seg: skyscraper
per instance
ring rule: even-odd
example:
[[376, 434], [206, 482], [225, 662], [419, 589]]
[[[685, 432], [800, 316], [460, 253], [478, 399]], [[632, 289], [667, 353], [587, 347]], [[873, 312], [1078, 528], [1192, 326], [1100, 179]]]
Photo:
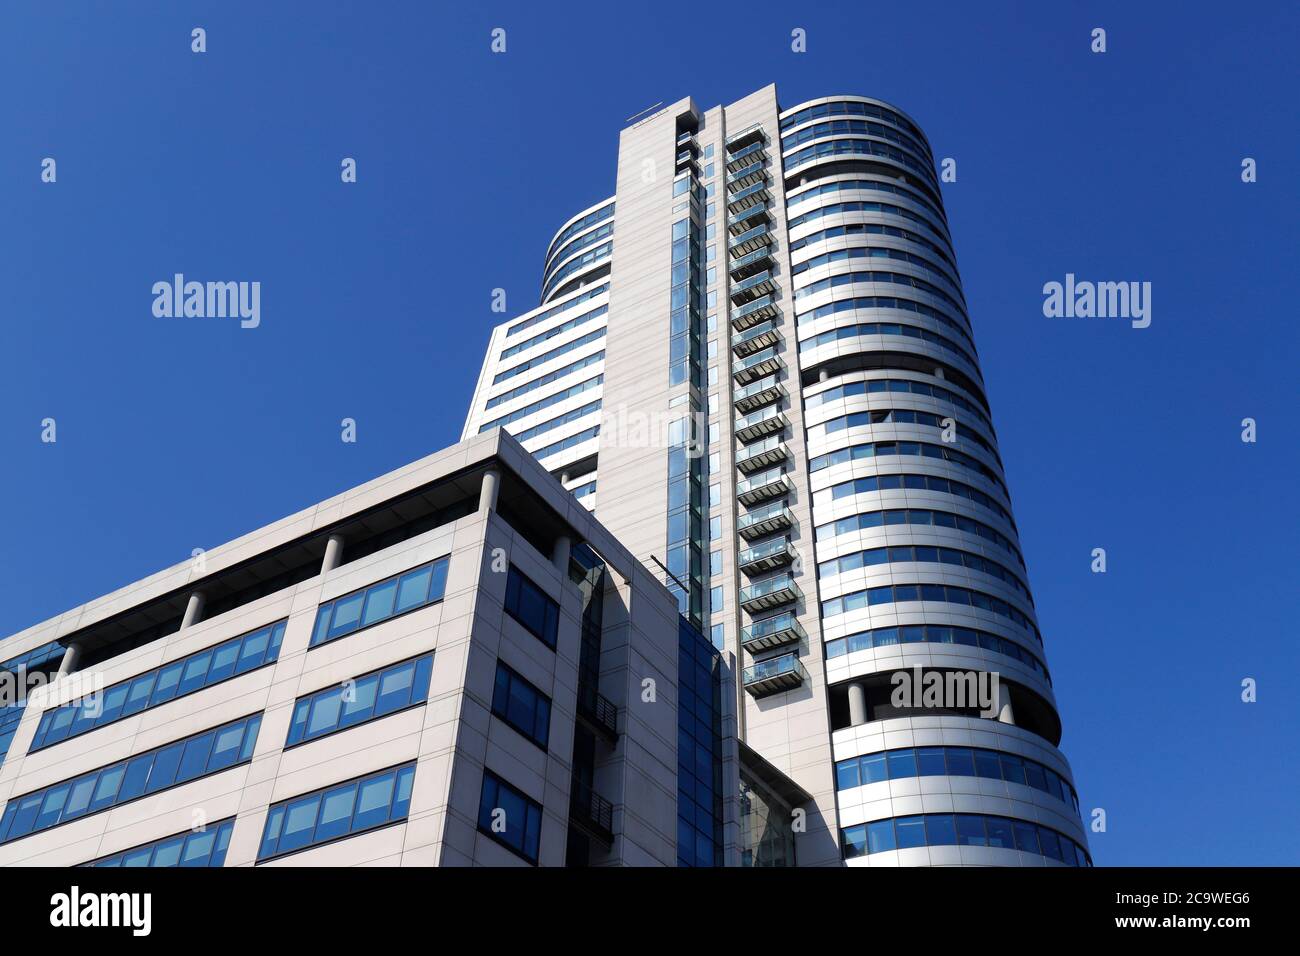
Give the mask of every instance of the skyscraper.
[[635, 119], [621, 132], [614, 194], [563, 222], [545, 254], [540, 306], [495, 328], [463, 434], [506, 428], [676, 594], [682, 614], [743, 666], [736, 702], [740, 744], [742, 854], [750, 865], [990, 865], [1089, 864], [1070, 766], [1059, 749], [1061, 727], [930, 145], [916, 123], [893, 105], [860, 96], [826, 97], [782, 109], [771, 85], [729, 105], [703, 109], [687, 98]]

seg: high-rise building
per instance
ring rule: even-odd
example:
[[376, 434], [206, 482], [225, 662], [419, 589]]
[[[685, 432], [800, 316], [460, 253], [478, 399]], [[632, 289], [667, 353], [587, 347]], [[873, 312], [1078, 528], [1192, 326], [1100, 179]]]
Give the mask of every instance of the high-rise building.
[[670, 592], [507, 434], [498, 430], [463, 442], [0, 641], [0, 865], [195, 866], [361, 865], [726, 865], [740, 860], [733, 664], [682, 617]]
[[743, 662], [735, 703], [740, 744], [742, 859], [749, 865], [1028, 865], [1089, 863], [1072, 773], [1059, 747], [1061, 727], [930, 145], [915, 121], [892, 105], [860, 96], [833, 96], [782, 108], [771, 85], [729, 105], [702, 109], [686, 98], [635, 120], [621, 133], [614, 193], [561, 225], [544, 258], [540, 306], [495, 328], [463, 434], [508, 430], [676, 594], [682, 614], [722, 652]]

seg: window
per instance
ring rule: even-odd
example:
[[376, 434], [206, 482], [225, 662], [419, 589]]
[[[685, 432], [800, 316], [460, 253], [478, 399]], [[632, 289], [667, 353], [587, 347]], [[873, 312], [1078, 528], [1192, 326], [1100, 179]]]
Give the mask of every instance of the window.
[[119, 683], [74, 702], [47, 710], [41, 718], [28, 753], [34, 752], [246, 672], [276, 660], [287, 622], [280, 621]]
[[1073, 866], [1086, 867], [1093, 865], [1083, 847], [1057, 831], [1030, 822], [1001, 817], [972, 814], [927, 814], [881, 820], [841, 829], [842, 855], [847, 859], [890, 850], [929, 846], [985, 846], [1038, 854]]
[[535, 865], [538, 859], [542, 810], [541, 805], [485, 768], [484, 772], [478, 821], [478, 830]]
[[309, 647], [315, 647], [395, 616], [441, 600], [446, 586], [448, 559], [445, 557], [319, 606]]
[[219, 771], [251, 759], [261, 721], [259, 713], [207, 731], [44, 789], [8, 800], [0, 821], [0, 843], [7, 842]]
[[292, 746], [425, 702], [427, 698], [432, 664], [432, 653], [419, 658], [398, 663], [300, 698], [296, 701], [285, 747]]
[[551, 699], [503, 663], [498, 661], [491, 712], [544, 750], [548, 745]]
[[171, 836], [84, 864], [88, 867], [219, 867], [223, 866], [235, 819], [231, 818], [207, 826], [200, 830]]
[[258, 862], [405, 820], [408, 816], [415, 765], [410, 763], [339, 784], [271, 806], [268, 813], [258, 857]]
[[555, 649], [557, 644], [559, 608], [558, 604], [543, 592], [538, 586], [511, 564], [508, 574], [505, 602], [505, 611], [551, 649]]
[[1013, 755], [990, 750], [958, 747], [927, 747], [923, 748], [901, 748], [838, 761], [835, 766], [836, 786], [840, 790], [881, 781], [919, 776], [977, 776], [1031, 787], [1050, 794], [1078, 809], [1078, 798], [1071, 784], [1047, 766]]

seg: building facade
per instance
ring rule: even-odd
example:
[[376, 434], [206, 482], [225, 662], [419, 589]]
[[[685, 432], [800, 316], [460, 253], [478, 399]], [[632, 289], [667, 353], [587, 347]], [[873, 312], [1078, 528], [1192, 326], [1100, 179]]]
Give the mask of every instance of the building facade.
[[[1059, 748], [1061, 727], [930, 145], [915, 121], [890, 104], [859, 96], [826, 97], [782, 109], [771, 85], [729, 105], [703, 109], [687, 98], [635, 120], [620, 134], [615, 193], [563, 223], [545, 255], [540, 305], [494, 329], [463, 435], [507, 429], [668, 586], [685, 618], [743, 666], [734, 698], [740, 747], [742, 863], [768, 865], [1090, 865], [1071, 769]], [[907, 680], [945, 693], [898, 697]]]
[[204, 866], [361, 865], [728, 865], [741, 859], [733, 664], [678, 613], [674, 596], [506, 433], [494, 429], [1, 641], [0, 674], [8, 693], [0, 722], [0, 865]]

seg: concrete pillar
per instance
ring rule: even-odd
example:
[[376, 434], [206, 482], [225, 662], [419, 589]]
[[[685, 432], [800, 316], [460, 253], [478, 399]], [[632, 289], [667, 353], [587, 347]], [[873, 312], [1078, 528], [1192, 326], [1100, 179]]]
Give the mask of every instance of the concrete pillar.
[[205, 602], [205, 597], [202, 591], [191, 592], [184, 614], [180, 629], [183, 630], [195, 624], [201, 619]]
[[823, 367], [819, 372], [819, 382], [826, 382], [829, 378], [829, 370]]
[[331, 534], [328, 539], [321, 569], [322, 575], [338, 567], [342, 562], [344, 539], [342, 535], [336, 534]]
[[496, 509], [498, 498], [500, 478], [499, 472], [494, 469], [490, 469], [484, 473], [481, 487], [479, 511], [492, 511]]
[[998, 687], [998, 722], [1015, 725], [1014, 716], [1009, 689], [1005, 684], [999, 682]]
[[943, 367], [936, 367], [934, 370], [934, 374], [936, 378], [943, 379], [945, 378]]
[[75, 642], [67, 645], [58, 672], [58, 677], [62, 677], [75, 671], [81, 657], [81, 646]]
[[571, 547], [571, 539], [567, 536], [562, 535], [556, 539], [553, 547], [552, 558], [554, 564], [564, 577], [567, 577], [569, 568]]
[[864, 685], [860, 682], [853, 682], [848, 685], [848, 698], [851, 726], [858, 726], [867, 722], [867, 711]]

